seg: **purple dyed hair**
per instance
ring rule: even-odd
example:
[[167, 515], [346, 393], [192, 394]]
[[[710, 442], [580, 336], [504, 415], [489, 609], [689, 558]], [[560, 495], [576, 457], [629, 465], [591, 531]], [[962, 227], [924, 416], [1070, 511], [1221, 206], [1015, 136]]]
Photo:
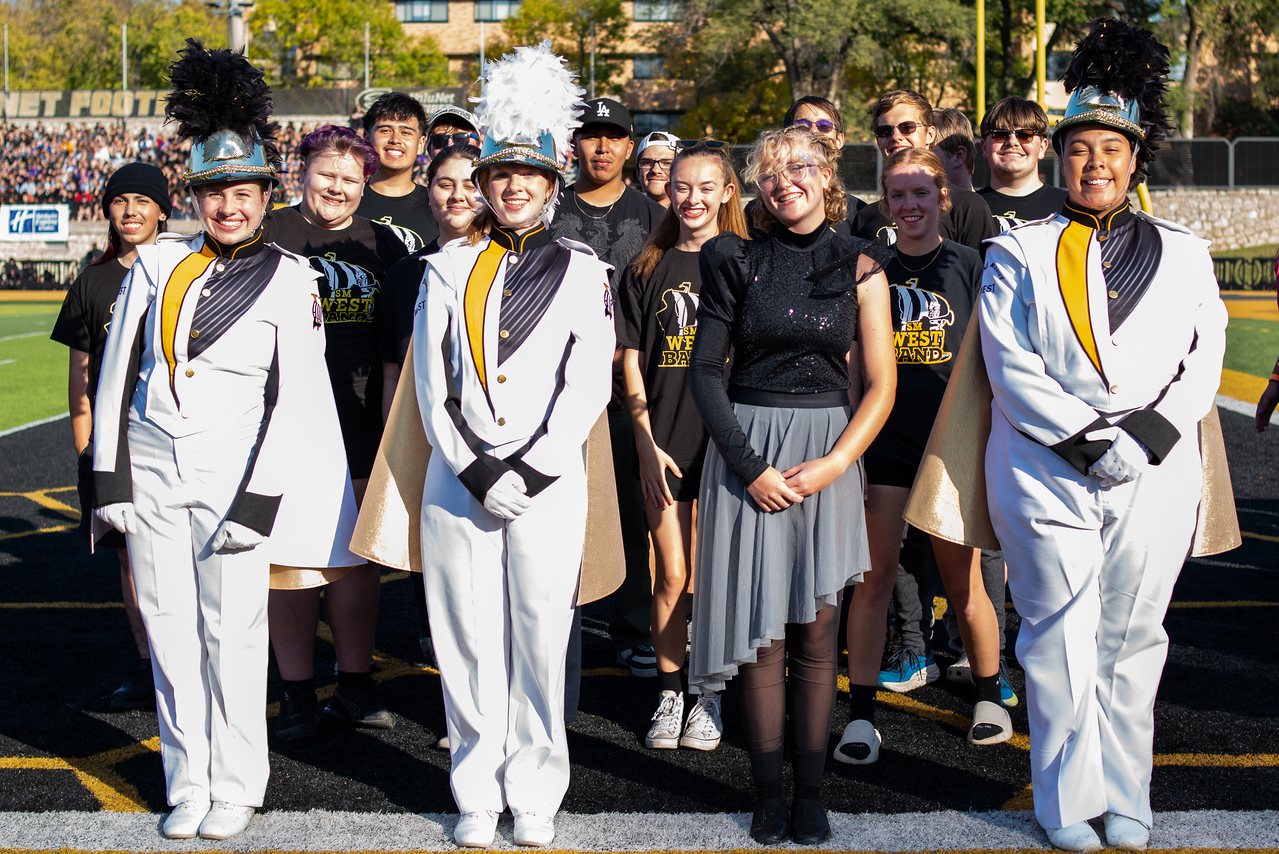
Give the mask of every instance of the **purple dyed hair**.
[[298, 156], [307, 164], [313, 155], [325, 151], [332, 150], [342, 155], [347, 155], [363, 162], [363, 174], [366, 180], [377, 171], [379, 164], [379, 157], [376, 151], [368, 141], [351, 129], [331, 124], [322, 126], [304, 137], [298, 149]]

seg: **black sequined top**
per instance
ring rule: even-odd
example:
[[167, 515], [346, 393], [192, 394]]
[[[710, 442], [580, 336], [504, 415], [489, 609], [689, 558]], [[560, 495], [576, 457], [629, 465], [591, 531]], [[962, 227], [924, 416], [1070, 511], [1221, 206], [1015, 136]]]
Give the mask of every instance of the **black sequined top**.
[[[702, 246], [700, 262], [702, 283], [697, 334], [687, 379], [702, 419], [725, 462], [746, 485], [752, 482], [769, 466], [751, 449], [732, 409], [730, 397], [735, 390], [799, 395], [846, 391], [850, 387], [846, 355], [858, 335], [857, 266], [862, 254], [874, 260], [878, 272], [893, 254], [864, 239], [839, 237], [825, 223], [811, 234], [799, 235], [780, 228], [764, 240], [748, 241], [726, 232]], [[728, 390], [722, 380], [731, 351]]]

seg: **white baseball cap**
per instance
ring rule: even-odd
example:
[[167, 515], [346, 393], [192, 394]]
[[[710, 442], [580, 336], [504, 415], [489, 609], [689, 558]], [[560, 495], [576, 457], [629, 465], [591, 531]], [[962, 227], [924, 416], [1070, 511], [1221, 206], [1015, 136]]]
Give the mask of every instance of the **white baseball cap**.
[[674, 151], [677, 149], [678, 137], [670, 133], [663, 131], [654, 131], [642, 138], [638, 144], [636, 155], [637, 160], [642, 155], [646, 148], [652, 145], [659, 145], [668, 147]]

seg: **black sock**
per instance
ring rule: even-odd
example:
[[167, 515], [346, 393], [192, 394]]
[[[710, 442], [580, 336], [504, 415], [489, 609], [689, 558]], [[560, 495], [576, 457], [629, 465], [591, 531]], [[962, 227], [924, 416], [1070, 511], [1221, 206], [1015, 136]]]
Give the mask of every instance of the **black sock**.
[[283, 683], [285, 696], [292, 699], [304, 696], [315, 697], [315, 685], [314, 678], [306, 680], [292, 681], [285, 680]]
[[855, 684], [850, 684], [850, 705], [851, 709], [850, 720], [866, 720], [873, 724], [875, 720], [875, 700], [877, 685], [866, 686]]
[[822, 780], [826, 761], [826, 749], [816, 751], [793, 749], [791, 755], [794, 780], [794, 797], [820, 801]]
[[758, 753], [750, 752], [750, 760], [757, 801], [767, 798], [782, 798], [782, 766], [783, 762], [782, 749]]
[[370, 672], [354, 672], [338, 671], [338, 685], [347, 690], [353, 689], [363, 696], [372, 696], [376, 690], [375, 683]]
[[683, 673], [682, 669], [671, 672], [663, 671], [659, 669], [657, 675], [659, 693], [662, 691], [671, 691], [677, 694], [685, 693], [683, 685]]
[[994, 676], [983, 677], [973, 674], [973, 680], [976, 686], [977, 701], [987, 701], [997, 704], [1001, 704], [1001, 678], [997, 672]]

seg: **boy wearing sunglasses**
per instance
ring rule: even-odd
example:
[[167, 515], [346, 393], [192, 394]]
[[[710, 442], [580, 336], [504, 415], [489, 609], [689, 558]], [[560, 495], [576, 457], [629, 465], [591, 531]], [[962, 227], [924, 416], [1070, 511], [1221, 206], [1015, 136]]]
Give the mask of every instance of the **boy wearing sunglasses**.
[[[871, 125], [875, 135], [875, 142], [884, 159], [905, 148], [920, 147], [932, 149], [938, 139], [936, 124], [931, 104], [919, 93], [909, 90], [895, 90], [882, 96], [871, 109]], [[987, 204], [976, 192], [952, 187], [950, 194], [951, 208], [940, 216], [938, 224], [941, 236], [984, 253], [983, 241], [998, 234]], [[896, 224], [881, 212], [878, 205], [869, 205], [858, 212], [853, 220], [852, 231], [855, 236], [875, 240], [886, 246], [894, 244], [896, 239]]]
[[990, 185], [977, 192], [986, 200], [1001, 232], [1021, 223], [1053, 215], [1060, 210], [1067, 197], [1065, 189], [1044, 184], [1039, 173], [1039, 166], [1049, 147], [1047, 115], [1037, 103], [1018, 97], [1008, 97], [995, 104], [983, 117], [980, 128], [982, 152], [990, 167]]
[[414, 172], [418, 157], [423, 153], [424, 139], [423, 129], [427, 123], [425, 111], [418, 100], [403, 92], [392, 92], [380, 96], [369, 108], [363, 119], [365, 137], [373, 146], [379, 157], [378, 169], [369, 180], [356, 214], [390, 227], [410, 253], [417, 252], [438, 237], [439, 230], [429, 210], [429, 195], [426, 188], [414, 182]]

